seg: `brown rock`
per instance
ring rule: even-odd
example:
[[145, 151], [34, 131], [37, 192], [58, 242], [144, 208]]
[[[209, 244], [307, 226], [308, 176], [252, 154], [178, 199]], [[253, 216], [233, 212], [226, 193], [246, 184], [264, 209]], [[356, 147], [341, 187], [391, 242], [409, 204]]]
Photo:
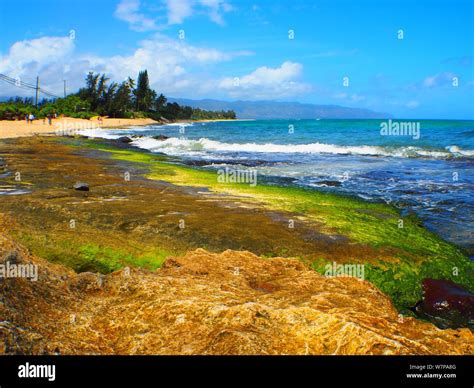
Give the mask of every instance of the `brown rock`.
[[308, 268], [300, 260], [279, 258], [263, 259], [248, 252], [228, 251], [218, 254], [199, 249], [180, 257], [168, 259], [163, 267], [155, 272], [140, 269], [120, 270], [101, 278], [91, 273], [78, 275], [66, 268], [30, 255], [0, 230], [0, 254], [16, 251], [25, 258], [39, 265], [40, 279], [35, 283], [21, 278], [6, 290], [0, 287], [0, 291], [7, 303], [0, 305], [1, 321], [8, 321], [0, 329], [0, 336], [5, 344], [0, 353], [53, 354], [60, 348], [61, 354], [387, 354], [474, 354], [474, 334], [468, 329], [440, 330], [433, 325], [413, 318], [400, 318], [389, 299], [369, 283], [352, 278], [327, 278]]

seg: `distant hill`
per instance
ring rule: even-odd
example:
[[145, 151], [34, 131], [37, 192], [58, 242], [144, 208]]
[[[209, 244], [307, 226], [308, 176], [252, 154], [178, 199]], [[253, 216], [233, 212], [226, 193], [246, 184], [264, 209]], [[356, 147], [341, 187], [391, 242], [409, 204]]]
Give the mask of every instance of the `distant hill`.
[[366, 109], [352, 108], [334, 105], [324, 105], [306, 104], [295, 102], [254, 101], [225, 101], [209, 99], [196, 100], [181, 98], [169, 98], [169, 102], [176, 102], [181, 105], [186, 105], [207, 110], [234, 110], [239, 118], [244, 119], [248, 118], [259, 119], [304, 119], [327, 118], [354, 119], [387, 118], [392, 117], [389, 113], [376, 112]]

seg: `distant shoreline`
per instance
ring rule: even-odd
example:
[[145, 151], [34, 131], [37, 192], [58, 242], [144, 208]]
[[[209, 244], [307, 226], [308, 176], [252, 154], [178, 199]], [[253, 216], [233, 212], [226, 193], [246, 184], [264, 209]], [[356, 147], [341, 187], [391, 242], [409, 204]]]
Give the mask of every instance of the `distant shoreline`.
[[155, 124], [161, 125], [200, 122], [246, 121], [251, 121], [255, 119], [214, 119], [192, 120], [168, 121], [158, 121], [151, 119], [144, 119], [138, 118], [134, 119], [116, 118], [103, 118], [101, 123], [96, 119], [82, 119], [67, 117], [62, 117], [57, 119], [53, 119], [51, 125], [49, 125], [47, 119], [37, 119], [32, 123], [28, 123], [24, 120], [0, 120], [0, 139], [4, 139], [40, 135], [44, 136], [53, 135], [63, 132], [72, 132], [87, 129], [97, 129], [101, 128], [108, 129], [116, 129], [127, 128], [131, 126], [145, 126]]

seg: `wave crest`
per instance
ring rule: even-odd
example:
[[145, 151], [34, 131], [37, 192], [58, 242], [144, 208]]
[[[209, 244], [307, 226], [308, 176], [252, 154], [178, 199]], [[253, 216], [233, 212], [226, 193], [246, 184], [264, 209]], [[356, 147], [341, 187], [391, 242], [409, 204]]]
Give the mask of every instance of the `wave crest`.
[[[306, 144], [244, 143], [229, 143], [203, 138], [193, 140], [174, 137], [164, 140], [159, 140], [149, 137], [132, 137], [134, 140], [132, 144], [140, 148], [172, 155], [181, 155], [197, 153], [213, 153], [224, 152], [300, 154], [319, 154], [323, 153], [330, 154], [375, 156], [413, 158], [447, 159], [456, 158], [474, 159], [474, 150], [463, 150], [454, 145], [449, 146], [444, 149], [430, 149], [411, 146], [401, 147], [379, 146], [362, 145], [358, 146], [347, 146], [321, 143], [317, 142]], [[101, 130], [85, 130], [80, 133], [90, 137], [97, 137], [109, 139], [113, 139], [123, 136]]]
[[139, 147], [153, 151], [174, 154], [181, 154], [197, 152], [235, 152], [258, 153], [302, 153], [313, 154], [320, 153], [377, 156], [398, 157], [415, 158], [419, 157], [439, 159], [457, 158], [461, 157], [466, 158], [474, 158], [474, 150], [463, 150], [456, 146], [450, 146], [443, 150], [431, 150], [412, 146], [404, 147], [389, 147], [362, 145], [360, 146], [346, 146], [331, 144], [320, 143], [298, 144], [281, 144], [267, 143], [263, 144], [255, 143], [226, 143], [204, 138], [197, 140], [193, 140], [176, 138], [172, 138], [162, 141], [146, 137], [137, 139], [132, 143]]

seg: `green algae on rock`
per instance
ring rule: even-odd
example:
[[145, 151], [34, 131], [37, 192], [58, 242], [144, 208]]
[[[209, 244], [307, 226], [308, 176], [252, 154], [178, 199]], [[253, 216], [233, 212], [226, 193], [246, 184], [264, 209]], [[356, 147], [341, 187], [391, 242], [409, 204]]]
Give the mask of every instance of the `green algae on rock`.
[[[346, 236], [353, 242], [369, 245], [376, 249], [384, 249], [379, 258], [357, 257], [348, 255], [348, 259], [367, 264], [366, 278], [391, 297], [401, 310], [412, 306], [420, 299], [422, 290], [421, 283], [425, 277], [449, 279], [474, 291], [474, 264], [457, 247], [443, 240], [422, 226], [420, 221], [413, 215], [402, 217], [395, 207], [384, 204], [366, 202], [352, 197], [295, 187], [283, 187], [261, 184], [255, 186], [239, 183], [219, 183], [216, 172], [181, 165], [171, 158], [139, 150], [129, 149], [116, 149], [98, 140], [87, 140], [87, 146], [110, 153], [113, 159], [143, 164], [149, 169], [144, 175], [148, 178], [186, 186], [203, 187], [215, 193], [230, 195], [234, 199], [253, 203], [271, 210], [277, 210], [292, 213], [299, 219], [317, 223], [324, 232]], [[318, 258], [326, 263], [331, 262], [331, 257]]]
[[[354, 198], [295, 187], [282, 187], [260, 184], [255, 187], [243, 184], [219, 183], [216, 172], [182, 165], [176, 159], [131, 148], [127, 145], [117, 147], [105, 141], [80, 138], [30, 138], [5, 142], [0, 151], [7, 160], [10, 169], [20, 170], [31, 191], [30, 195], [5, 198], [0, 205], [0, 211], [14, 216], [16, 224], [11, 226], [13, 235], [35, 253], [52, 261], [66, 264], [77, 271], [90, 270], [107, 273], [125, 266], [158, 268], [167, 256], [182, 254], [193, 249], [204, 248], [216, 253], [226, 249], [245, 250], [267, 257], [298, 257], [320, 273], [329, 262], [365, 264], [365, 278], [391, 297], [400, 311], [408, 311], [421, 297], [421, 282], [424, 278], [449, 279], [470, 290], [474, 289], [474, 264], [465, 257], [460, 250], [423, 228], [418, 220], [412, 217], [402, 218], [395, 208], [384, 204], [370, 203]], [[78, 180], [89, 183], [91, 192], [80, 192], [69, 189]], [[69, 222], [75, 220], [76, 228], [71, 230]], [[404, 228], [399, 228], [401, 218]], [[131, 179], [124, 179], [127, 172]]]

